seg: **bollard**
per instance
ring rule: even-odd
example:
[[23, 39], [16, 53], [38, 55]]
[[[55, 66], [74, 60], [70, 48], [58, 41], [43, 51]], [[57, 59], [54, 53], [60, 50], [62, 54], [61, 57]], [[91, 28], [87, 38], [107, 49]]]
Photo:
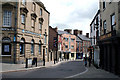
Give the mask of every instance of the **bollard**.
[[43, 66], [45, 66], [45, 59], [43, 59]]
[[28, 58], [26, 58], [26, 67], [24, 68], [28, 68]]

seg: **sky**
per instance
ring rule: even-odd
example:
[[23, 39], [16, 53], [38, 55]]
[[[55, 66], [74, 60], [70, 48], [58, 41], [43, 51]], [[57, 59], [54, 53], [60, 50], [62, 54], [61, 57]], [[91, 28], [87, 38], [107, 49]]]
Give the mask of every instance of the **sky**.
[[99, 5], [99, 0], [41, 0], [39, 1], [43, 2], [46, 8], [50, 13], [50, 27], [51, 25], [54, 29], [54, 27], [58, 27], [59, 30], [70, 29], [74, 30], [75, 29], [82, 30], [84, 35], [85, 35], [85, 34], [90, 32], [90, 24], [92, 21], [94, 17], [97, 12]]

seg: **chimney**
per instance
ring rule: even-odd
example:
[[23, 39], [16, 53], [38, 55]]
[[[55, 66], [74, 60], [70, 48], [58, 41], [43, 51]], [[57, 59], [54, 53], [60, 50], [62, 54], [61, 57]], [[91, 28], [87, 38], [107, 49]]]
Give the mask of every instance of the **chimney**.
[[80, 35], [82, 35], [82, 30], [80, 30]]
[[64, 31], [68, 32], [68, 33], [72, 34], [72, 29], [64, 29]]
[[54, 29], [57, 33], [58, 28], [56, 27]]
[[89, 38], [89, 33], [86, 33], [86, 37]]
[[78, 29], [75, 29], [74, 31], [74, 35], [78, 36], [79, 32]]

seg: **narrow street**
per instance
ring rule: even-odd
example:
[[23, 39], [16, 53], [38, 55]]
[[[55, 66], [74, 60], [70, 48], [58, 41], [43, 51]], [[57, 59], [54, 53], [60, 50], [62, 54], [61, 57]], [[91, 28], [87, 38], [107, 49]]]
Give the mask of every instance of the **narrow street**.
[[7, 73], [3, 73], [3, 78], [64, 78], [78, 74], [83, 72], [87, 70], [86, 69], [84, 66], [82, 61], [69, 61], [71, 62], [61, 63], [60, 65], [52, 67], [51, 65], [51, 67], [38, 69], [26, 71], [14, 72]]
[[44, 68], [37, 69], [33, 70], [24, 71], [12, 72], [7, 72], [2, 74], [2, 76], [3, 80], [6, 79], [4, 80], [9, 79], [7, 80], [11, 79], [9, 80], [16, 79], [26, 79], [24, 80], [29, 79], [69, 79], [71, 78], [77, 80], [75, 79], [84, 78], [88, 78], [92, 79], [93, 78], [98, 79], [102, 78], [103, 79], [107, 79], [105, 78], [119, 80], [120, 78], [119, 76], [118, 78], [118, 76], [106, 71], [100, 69], [96, 69], [93, 65], [90, 67], [86, 66], [88, 67], [84, 67], [83, 62], [84, 61], [67, 61], [69, 62], [62, 63], [56, 66], [52, 66]]

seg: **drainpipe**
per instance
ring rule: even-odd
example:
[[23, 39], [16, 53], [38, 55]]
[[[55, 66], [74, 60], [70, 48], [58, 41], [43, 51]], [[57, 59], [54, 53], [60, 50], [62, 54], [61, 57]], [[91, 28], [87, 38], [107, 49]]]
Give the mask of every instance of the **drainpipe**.
[[17, 42], [17, 16], [18, 8], [17, 10], [18, 6], [18, 2], [16, 0], [16, 5], [15, 14], [15, 18], [14, 31], [14, 54], [13, 52], [14, 56], [14, 61], [13, 59], [14, 63], [15, 65], [16, 63], [16, 50], [17, 44], [16, 46]]

